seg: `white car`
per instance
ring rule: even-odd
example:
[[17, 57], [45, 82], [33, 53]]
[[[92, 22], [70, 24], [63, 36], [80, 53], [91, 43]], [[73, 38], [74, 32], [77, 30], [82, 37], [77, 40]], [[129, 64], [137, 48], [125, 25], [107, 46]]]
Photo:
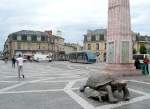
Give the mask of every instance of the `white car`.
[[49, 61], [49, 56], [47, 55], [39, 54], [35, 54], [33, 57], [34, 61], [40, 62], [43, 61]]
[[24, 58], [23, 57], [23, 61], [26, 62], [28, 60]]

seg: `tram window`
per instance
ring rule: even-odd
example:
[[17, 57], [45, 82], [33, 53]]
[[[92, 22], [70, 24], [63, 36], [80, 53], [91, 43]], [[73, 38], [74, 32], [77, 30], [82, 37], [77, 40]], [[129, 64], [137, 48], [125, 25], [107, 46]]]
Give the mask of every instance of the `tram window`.
[[83, 53], [79, 53], [77, 59], [82, 60], [83, 60], [84, 56], [84, 54]]
[[73, 57], [71, 58], [76, 59], [76, 54], [73, 54]]
[[85, 60], [88, 60], [88, 57], [86, 53], [85, 54], [84, 58], [85, 56]]

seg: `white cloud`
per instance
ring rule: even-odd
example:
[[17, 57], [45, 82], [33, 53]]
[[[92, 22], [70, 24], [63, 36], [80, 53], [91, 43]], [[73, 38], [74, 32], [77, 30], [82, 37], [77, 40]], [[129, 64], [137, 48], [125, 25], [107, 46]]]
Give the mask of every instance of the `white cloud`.
[[[23, 29], [40, 30], [42, 31], [50, 29], [55, 29], [53, 30], [59, 29], [62, 31], [65, 38], [68, 43], [68, 41], [75, 42], [81, 42], [83, 39], [83, 35], [86, 31], [88, 29], [94, 29], [98, 28], [107, 27], [107, 8], [108, 0], [0, 0], [0, 27], [1, 25], [0, 31], [1, 39], [4, 39], [9, 33], [21, 30]], [[132, 27], [133, 31], [140, 32], [144, 34], [150, 34], [149, 30], [148, 29], [148, 25], [150, 25], [149, 20], [150, 10], [149, 8], [150, 4], [150, 0], [130, 0], [131, 2]], [[4, 40], [1, 40], [0, 50], [2, 47], [3, 42], [4, 44]]]

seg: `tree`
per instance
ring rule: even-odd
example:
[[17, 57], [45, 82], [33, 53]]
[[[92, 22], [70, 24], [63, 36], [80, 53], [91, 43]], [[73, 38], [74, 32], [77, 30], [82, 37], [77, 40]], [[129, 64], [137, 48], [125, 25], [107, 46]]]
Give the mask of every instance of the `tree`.
[[144, 44], [143, 43], [140, 47], [140, 54], [147, 54], [147, 50]]

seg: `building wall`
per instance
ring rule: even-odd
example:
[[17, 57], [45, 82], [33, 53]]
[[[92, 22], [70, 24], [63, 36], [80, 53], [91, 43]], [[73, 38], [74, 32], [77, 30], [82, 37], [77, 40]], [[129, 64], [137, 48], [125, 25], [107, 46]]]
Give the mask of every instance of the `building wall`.
[[74, 43], [64, 43], [64, 50], [66, 54], [76, 51], [82, 51], [82, 46], [78, 45], [80, 44]]
[[141, 45], [145, 45], [145, 46], [147, 50], [148, 54], [150, 54], [150, 40], [149, 42], [145, 41], [138, 41], [134, 43], [134, 49], [136, 49], [138, 55], [139, 53], [140, 55], [140, 49]]
[[[101, 61], [103, 61], [106, 55], [106, 34], [107, 34], [105, 29], [99, 29], [97, 30], [88, 30], [86, 34], [84, 36], [84, 50], [91, 50], [97, 53], [99, 53], [100, 62]], [[133, 33], [132, 39], [133, 41], [133, 48], [136, 49], [137, 53], [140, 53], [140, 47], [143, 43], [147, 49], [148, 54], [150, 54], [150, 37], [147, 36], [143, 36], [139, 34]], [[104, 39], [102, 40], [100, 40], [98, 42], [97, 38], [99, 39], [98, 36], [101, 37], [99, 36], [103, 34], [104, 35]], [[96, 49], [96, 44], [99, 44], [99, 50]], [[93, 35], [95, 35], [96, 39], [95, 37], [95, 41], [92, 40]], [[92, 45], [91, 46], [91, 49], [88, 49], [88, 44]]]
[[[100, 61], [104, 61], [105, 56], [106, 52], [106, 29], [99, 29], [97, 30], [88, 30], [86, 35], [84, 37], [84, 48], [82, 49], [86, 50], [91, 50], [95, 52], [95, 54], [96, 52], [98, 56], [99, 54], [99, 59]], [[89, 49], [89, 45], [91, 45], [90, 49]]]
[[[106, 42], [104, 41], [100, 42], [90, 42], [84, 43], [84, 48], [85, 46], [84, 50], [91, 50], [98, 54], [99, 55], [99, 59], [100, 61], [104, 61], [104, 56], [106, 52], [106, 50], [105, 46]], [[91, 46], [91, 49], [88, 49], [88, 44], [92, 45]], [[99, 44], [99, 49], [96, 48], [96, 44]]]
[[74, 51], [76, 51], [76, 48], [75, 48], [71, 46], [64, 45], [64, 50], [66, 54], [68, 54]]
[[[9, 56], [10, 59], [13, 55], [16, 55], [16, 53], [29, 54], [29, 53], [33, 55], [38, 52], [40, 52], [46, 54], [50, 52], [59, 52], [59, 50], [63, 51], [62, 47], [64, 43], [64, 39], [62, 37], [51, 35], [53, 36], [49, 36], [49, 34], [43, 32], [35, 31], [30, 31], [26, 30], [24, 31], [25, 30], [17, 32], [16, 32], [9, 35], [7, 41], [6, 40], [4, 48], [5, 54], [6, 52]], [[35, 41], [33, 38], [34, 38], [35, 35], [37, 37]], [[51, 40], [54, 40], [52, 43]], [[43, 38], [45, 39], [42, 39]]]

